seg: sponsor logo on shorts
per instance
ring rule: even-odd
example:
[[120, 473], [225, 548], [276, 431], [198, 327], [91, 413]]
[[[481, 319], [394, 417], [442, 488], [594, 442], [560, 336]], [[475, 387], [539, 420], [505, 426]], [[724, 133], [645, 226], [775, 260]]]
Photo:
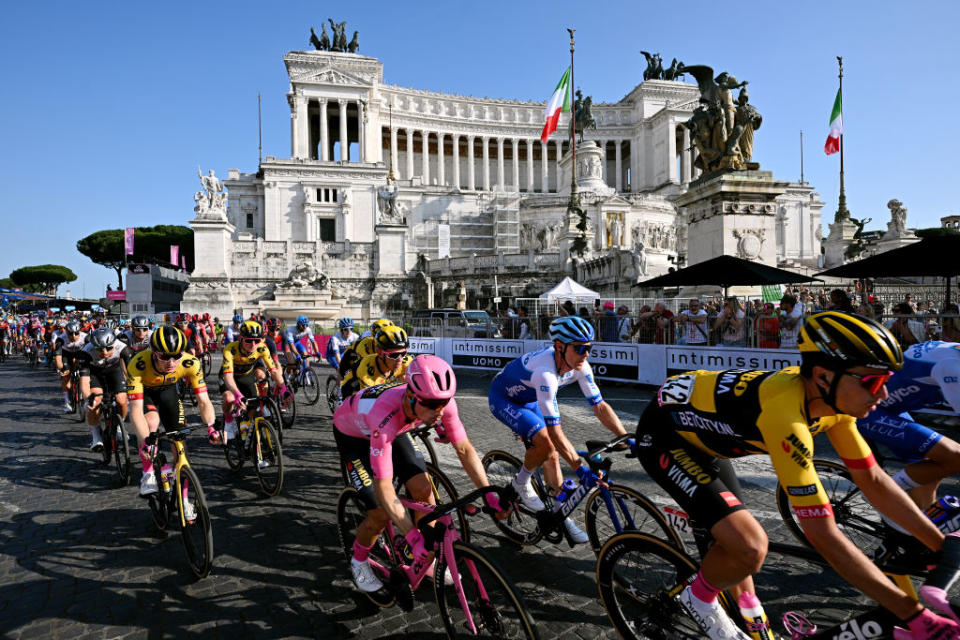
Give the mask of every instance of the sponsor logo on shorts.
[[354, 460], [348, 464], [348, 466], [351, 482], [355, 488], [359, 490], [372, 484], [372, 480], [369, 475], [369, 474], [359, 460]]
[[667, 475], [680, 490], [692, 497], [698, 486], [708, 484], [713, 480], [713, 476], [700, 467], [683, 449], [674, 449], [669, 452], [669, 456], [665, 454], [660, 457], [660, 466], [667, 471]]
[[506, 388], [507, 395], [513, 397], [514, 397], [522, 393], [526, 389], [525, 385], [520, 384], [516, 384]]
[[816, 484], [808, 484], [810, 485], [796, 486], [787, 486], [786, 489], [788, 494], [792, 496], [804, 496], [815, 495], [818, 491]]
[[720, 497], [722, 497], [728, 506], [731, 507], [737, 506], [742, 504], [740, 500], [730, 491], [724, 491], [719, 493]]

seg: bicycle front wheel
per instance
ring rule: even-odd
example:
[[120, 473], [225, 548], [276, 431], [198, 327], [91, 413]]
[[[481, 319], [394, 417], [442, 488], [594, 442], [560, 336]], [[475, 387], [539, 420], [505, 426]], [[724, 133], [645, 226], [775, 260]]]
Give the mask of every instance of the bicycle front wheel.
[[311, 406], [318, 402], [320, 395], [320, 384], [316, 373], [310, 366], [303, 374], [301, 390], [305, 403]]
[[585, 506], [585, 525], [594, 554], [599, 554], [603, 545], [610, 537], [625, 531], [639, 531], [664, 539], [673, 544], [679, 549], [683, 549], [683, 544], [676, 532], [670, 527], [665, 518], [655, 504], [638, 492], [626, 486], [612, 485], [605, 490], [597, 489], [588, 496]]
[[288, 429], [292, 427], [296, 421], [297, 415], [297, 410], [295, 397], [291, 395], [285, 406], [281, 400], [277, 399], [277, 405], [279, 410], [283, 429]]
[[[224, 444], [224, 451], [226, 460], [229, 468], [235, 473], [240, 471], [244, 464], [247, 454], [245, 444], [245, 440], [241, 435], [241, 429], [239, 421], [235, 421], [234, 426], [235, 432], [232, 438]], [[251, 437], [248, 433], [247, 438]]]
[[121, 487], [129, 486], [132, 478], [131, 451], [131, 446], [128, 433], [120, 416], [115, 414], [114, 423], [115, 427], [114, 448], [114, 456]]
[[[453, 545], [454, 563], [445, 557], [438, 558], [435, 570], [434, 590], [440, 614], [449, 638], [483, 636], [495, 638], [521, 638], [534, 639], [539, 637], [534, 621], [525, 604], [521, 594], [511, 580], [494, 561], [481, 550], [463, 541], [455, 541]], [[460, 584], [446, 585], [445, 580], [439, 577], [444, 575], [449, 565], [455, 565]]]
[[432, 442], [430, 440], [433, 430], [423, 430], [413, 437], [413, 443], [424, 459], [427, 462], [439, 468], [439, 460]]
[[205, 352], [201, 357], [202, 371], [204, 378], [208, 377], [210, 375], [212, 368], [212, 357], [209, 352]]
[[101, 405], [101, 420], [98, 428], [100, 433], [102, 444], [101, 453], [102, 461], [104, 466], [109, 466], [113, 455], [115, 444], [116, 430], [112, 423], [113, 416], [107, 414]]
[[611, 537], [601, 550], [596, 563], [596, 577], [601, 599], [611, 622], [623, 639], [649, 638], [653, 639], [670, 638], [695, 640], [703, 637], [703, 633], [671, 593], [697, 572], [697, 565], [690, 557], [665, 541], [643, 533], [629, 532]]
[[[506, 519], [500, 520], [495, 516], [491, 516], [495, 525], [508, 539], [517, 544], [525, 546], [535, 544], [541, 540], [543, 534], [537, 522], [536, 513], [525, 506], [518, 499], [512, 512]], [[520, 469], [521, 461], [505, 451], [495, 450], [486, 453], [481, 460], [491, 485], [498, 487], [506, 486], [513, 481]], [[539, 495], [544, 504], [548, 504], [548, 495]], [[539, 485], [535, 480], [532, 485], [540, 494]]]
[[198, 478], [190, 466], [179, 467], [176, 488], [179, 492], [177, 499], [181, 535], [191, 571], [199, 579], [207, 576], [212, 566], [213, 554], [213, 544], [212, 531], [207, 504]]
[[326, 383], [325, 395], [328, 407], [332, 415], [340, 405], [342, 401], [341, 396], [339, 383], [336, 376], [328, 376]]
[[281, 491], [283, 480], [283, 471], [282, 448], [278, 433], [272, 424], [265, 418], [259, 417], [254, 421], [253, 448], [255, 454], [257, 476], [263, 493], [268, 497], [276, 496]]

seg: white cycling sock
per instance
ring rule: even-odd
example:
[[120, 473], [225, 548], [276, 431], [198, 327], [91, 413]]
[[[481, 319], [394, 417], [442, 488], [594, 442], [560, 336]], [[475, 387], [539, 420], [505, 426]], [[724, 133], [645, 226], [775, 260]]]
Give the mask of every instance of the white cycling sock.
[[905, 491], [921, 486], [921, 484], [913, 480], [906, 471], [905, 469], [902, 469], [892, 477], [893, 481], [901, 488]]
[[523, 465], [521, 465], [521, 468], [517, 474], [516, 479], [517, 484], [520, 485], [526, 484], [530, 482], [532, 475], [536, 470], [529, 470]]

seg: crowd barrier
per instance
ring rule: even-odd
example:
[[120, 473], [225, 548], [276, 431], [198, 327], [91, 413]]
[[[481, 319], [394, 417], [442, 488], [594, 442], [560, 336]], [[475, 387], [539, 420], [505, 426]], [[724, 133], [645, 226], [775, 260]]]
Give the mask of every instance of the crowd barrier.
[[[696, 369], [718, 370], [739, 368], [773, 370], [800, 364], [800, 354], [797, 350], [711, 347], [623, 343], [609, 343], [595, 342], [588, 360], [597, 379], [659, 386], [668, 375]], [[474, 339], [411, 337], [409, 351], [416, 354], [432, 354], [444, 359], [454, 367], [497, 372], [517, 357], [552, 343], [540, 340]]]

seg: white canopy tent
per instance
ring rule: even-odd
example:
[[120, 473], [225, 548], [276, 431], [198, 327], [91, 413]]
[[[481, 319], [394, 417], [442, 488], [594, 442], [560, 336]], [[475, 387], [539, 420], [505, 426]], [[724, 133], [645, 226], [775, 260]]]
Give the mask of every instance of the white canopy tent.
[[565, 277], [561, 282], [552, 289], [540, 295], [539, 299], [543, 301], [557, 301], [572, 300], [576, 302], [591, 302], [600, 297], [598, 293], [589, 289], [578, 283], [569, 277]]

